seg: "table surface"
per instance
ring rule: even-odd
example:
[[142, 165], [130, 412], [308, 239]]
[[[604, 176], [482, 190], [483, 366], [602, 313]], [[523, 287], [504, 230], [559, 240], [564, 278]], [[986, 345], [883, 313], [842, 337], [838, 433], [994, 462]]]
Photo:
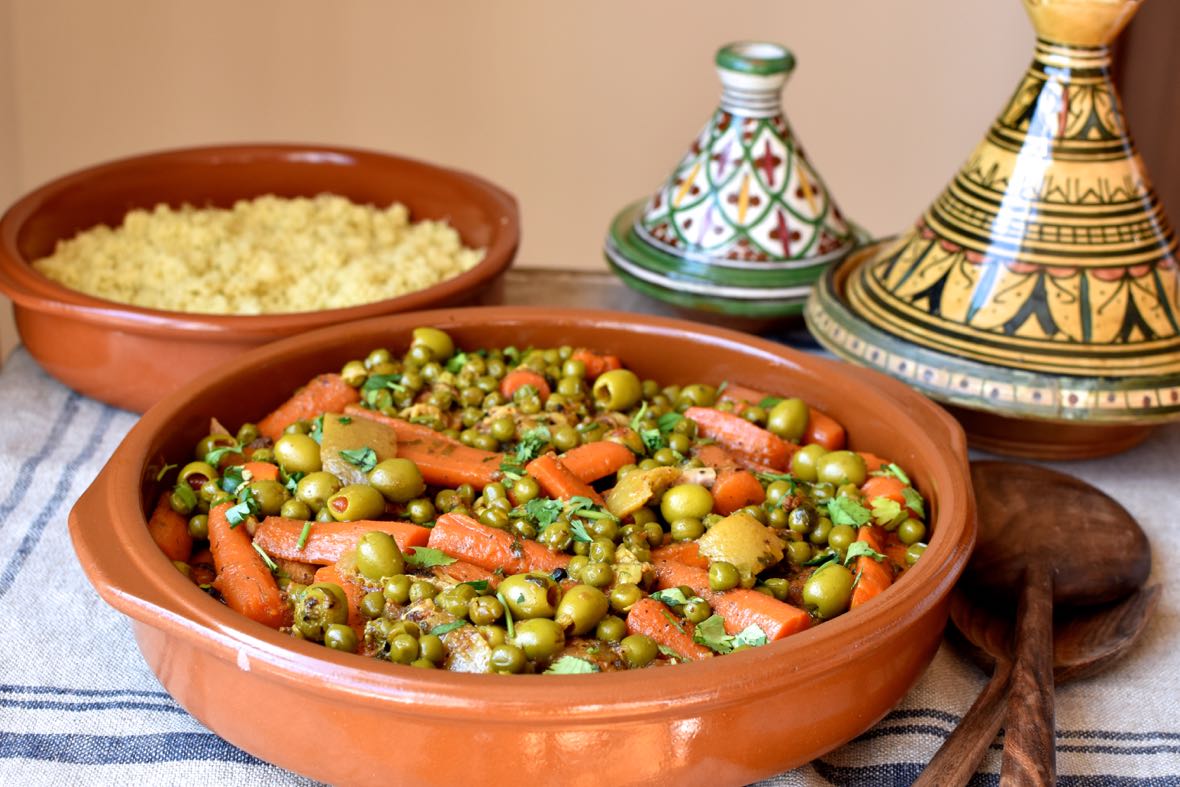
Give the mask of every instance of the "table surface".
[[[76, 394], [48, 377], [22, 349], [15, 351], [0, 373], [0, 630], [0, 784], [310, 784], [308, 780], [259, 761], [208, 732], [165, 693], [136, 650], [129, 621], [105, 605], [88, 584], [70, 549], [65, 515], [136, 420], [136, 416]], [[1124, 505], [1148, 533], [1155, 557], [1151, 581], [1164, 587], [1161, 604], [1143, 639], [1126, 658], [1101, 675], [1057, 690], [1058, 773], [1062, 785], [1180, 785], [1180, 594], [1177, 472], [1180, 468], [1180, 423], [1159, 428], [1136, 449], [1105, 459], [1048, 465], [1088, 480]], [[896, 709], [858, 739], [814, 762], [766, 782], [777, 785], [848, 784], [909, 784], [949, 733], [984, 684], [986, 677], [953, 646], [944, 643], [927, 672]], [[679, 312], [625, 289], [607, 273], [512, 270], [479, 298], [482, 303], [573, 305], [675, 315]], [[797, 319], [774, 326], [764, 335], [807, 350], [818, 349]], [[999, 747], [994, 744], [973, 784], [997, 783]]]

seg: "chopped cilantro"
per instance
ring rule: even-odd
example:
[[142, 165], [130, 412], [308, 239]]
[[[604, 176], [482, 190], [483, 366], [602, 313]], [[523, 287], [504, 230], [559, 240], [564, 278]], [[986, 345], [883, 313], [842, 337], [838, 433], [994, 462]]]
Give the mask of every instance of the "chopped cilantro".
[[297, 490], [298, 482], [304, 477], [305, 473], [297, 471], [296, 472], [290, 473], [284, 486], [287, 490], [293, 494], [295, 494]]
[[367, 473], [373, 469], [377, 463], [377, 456], [375, 451], [370, 447], [366, 446], [358, 449], [344, 449], [339, 452], [340, 457]]
[[599, 668], [594, 664], [583, 659], [567, 655], [556, 660], [545, 670], [545, 674], [587, 674], [599, 672]]
[[845, 566], [849, 564], [858, 557], [868, 557], [878, 562], [884, 559], [884, 555], [875, 551], [873, 548], [866, 543], [861, 541], [855, 541], [848, 547], [844, 561]]
[[259, 511], [260, 506], [251, 489], [247, 487], [243, 489], [239, 497], [239, 502], [226, 511], [226, 517], [232, 529]]
[[278, 573], [278, 566], [257, 542], [252, 542], [252, 546], [256, 552], [260, 555], [268, 569], [273, 573]]
[[907, 506], [920, 518], [925, 518], [924, 503], [922, 496], [915, 490], [911, 486], [901, 490]]
[[838, 555], [834, 552], [824, 552], [816, 555], [801, 565], [805, 566], [810, 566], [819, 567], [829, 562], [838, 561]]
[[458, 352], [449, 359], [446, 364], [446, 370], [454, 374], [458, 374], [467, 362], [469, 357], [466, 352]]
[[658, 428], [646, 429], [639, 430], [639, 435], [648, 453], [652, 454], [664, 447], [666, 443], [662, 434]]
[[758, 407], [769, 410], [784, 400], [780, 397], [768, 396], [762, 399], [757, 405]]
[[590, 543], [593, 540], [585, 528], [585, 524], [579, 520], [574, 519], [570, 521], [570, 528], [573, 539], [576, 542]]
[[539, 426], [524, 433], [521, 438], [516, 448], [515, 457], [517, 463], [523, 465], [539, 456], [548, 445], [551, 439], [551, 435], [547, 427]]
[[480, 580], [475, 580], [462, 582], [459, 584], [471, 586], [476, 592], [481, 593], [485, 592], [489, 587], [489, 582], [485, 578]]
[[524, 513], [537, 524], [538, 528], [542, 529], [553, 523], [559, 517], [564, 505], [560, 500], [544, 498], [534, 498], [525, 503], [523, 507]]
[[683, 657], [679, 653], [664, 645], [661, 644], [657, 646], [659, 653], [671, 659], [676, 663], [683, 661]]
[[871, 502], [872, 516], [874, 521], [879, 525], [886, 526], [899, 520], [905, 518], [900, 504], [891, 498], [882, 496], [873, 499]]
[[870, 511], [861, 504], [849, 496], [839, 496], [830, 500], [827, 505], [829, 517], [834, 525], [849, 525], [857, 527], [867, 524], [871, 518]]
[[243, 467], [239, 465], [233, 465], [225, 469], [220, 480], [220, 485], [223, 491], [233, 494], [236, 494], [239, 488], [246, 481], [243, 477]]
[[435, 636], [440, 636], [467, 625], [467, 621], [462, 619], [438, 625], [429, 630], [429, 634]]
[[348, 425], [352, 423], [352, 418], [348, 416], [340, 416], [337, 418], [337, 422], [342, 425]]
[[680, 622], [677, 621], [675, 617], [666, 610], [661, 610], [662, 614], [673, 627], [682, 634], [686, 633]]
[[406, 390], [405, 386], [400, 384], [402, 379], [402, 374], [388, 374], [384, 375], [370, 375], [361, 387], [362, 392], [368, 393], [387, 389], [397, 392]]
[[313, 523], [312, 521], [305, 521], [298, 540], [296, 546], [298, 550], [303, 550], [309, 537]]
[[894, 477], [899, 479], [904, 484], [911, 485], [911, 481], [903, 470], [897, 464], [891, 463], [884, 466], [882, 469], [872, 472], [871, 475], [876, 476]]
[[500, 602], [504, 611], [505, 625], [509, 639], [515, 639], [515, 634], [514, 623], [511, 610], [502, 592], [497, 591], [495, 595]]
[[175, 464], [165, 464], [157, 473], [155, 476], [155, 480], [158, 482], [162, 481], [165, 476], [171, 469], [174, 469], [179, 466]]
[[244, 446], [235, 441], [233, 443], [216, 447], [205, 454], [204, 461], [216, 468], [223, 457], [227, 454], [240, 452]]
[[321, 414], [314, 419], [312, 423], [312, 427], [308, 435], [318, 444], [322, 443], [323, 433], [323, 415]]
[[178, 499], [187, 509], [191, 509], [195, 507], [198, 502], [196, 494], [188, 483], [184, 482], [178, 482], [175, 486], [173, 492], [173, 497]]
[[641, 404], [640, 408], [632, 417], [629, 424], [631, 429], [638, 432], [640, 428], [648, 409], [648, 403], [644, 400]]
[[700, 623], [696, 625], [693, 636], [694, 641], [718, 653], [725, 654], [732, 650], [733, 637], [727, 634], [724, 627], [724, 620], [720, 615], [714, 614]]
[[499, 467], [501, 472], [510, 482], [518, 480], [525, 474], [525, 470], [522, 464], [516, 460], [514, 455], [509, 454], [504, 456]]
[[657, 421], [659, 431], [666, 434], [672, 432], [677, 424], [682, 420], [684, 420], [684, 416], [674, 411], [662, 414]]
[[780, 481], [787, 482], [790, 486], [789, 494], [794, 494], [796, 487], [796, 479], [788, 473], [783, 474], [779, 473], [760, 472], [756, 472], [755, 477], [765, 485]]
[[449, 565], [457, 560], [438, 549], [418, 546], [405, 551], [404, 556], [406, 564], [415, 568], [428, 568]]
[[654, 599], [670, 606], [683, 606], [690, 600], [679, 587], [673, 587], [652, 593], [650, 597]]
[[740, 647], [756, 647], [768, 644], [768, 635], [756, 624], [751, 624], [734, 636], [733, 641], [734, 650]]

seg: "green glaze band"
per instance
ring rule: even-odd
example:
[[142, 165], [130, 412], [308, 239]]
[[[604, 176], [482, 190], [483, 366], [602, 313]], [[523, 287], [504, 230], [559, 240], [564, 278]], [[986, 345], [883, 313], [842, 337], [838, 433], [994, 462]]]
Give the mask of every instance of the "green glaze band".
[[795, 65], [795, 57], [789, 50], [777, 44], [762, 42], [737, 42], [725, 46], [718, 50], [714, 60], [717, 66], [732, 71], [757, 75], [770, 75], [791, 72]]

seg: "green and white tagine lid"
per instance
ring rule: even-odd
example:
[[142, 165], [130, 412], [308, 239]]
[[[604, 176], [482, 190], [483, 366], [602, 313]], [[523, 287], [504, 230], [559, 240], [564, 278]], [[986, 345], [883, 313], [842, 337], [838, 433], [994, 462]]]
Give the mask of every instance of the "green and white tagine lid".
[[781, 109], [780, 92], [796, 61], [788, 49], [773, 43], [745, 42], [723, 46], [714, 58], [723, 89], [720, 104], [665, 183], [649, 199], [628, 205], [612, 222], [605, 244], [606, 259], [626, 283], [648, 295], [682, 306], [749, 317], [773, 317], [799, 313], [814, 282], [828, 266], [843, 259], [862, 240], [861, 233], [849, 224], [793, 134]]

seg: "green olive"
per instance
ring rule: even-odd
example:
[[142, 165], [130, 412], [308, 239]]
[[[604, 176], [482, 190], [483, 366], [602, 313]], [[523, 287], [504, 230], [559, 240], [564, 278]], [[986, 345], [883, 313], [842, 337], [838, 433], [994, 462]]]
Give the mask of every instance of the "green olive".
[[918, 561], [928, 546], [922, 542], [918, 542], [908, 546], [905, 555], [905, 561], [907, 565], [912, 566]]
[[205, 514], [198, 514], [193, 516], [189, 519], [187, 528], [190, 536], [195, 539], [208, 539], [208, 516]]
[[806, 541], [789, 541], [786, 546], [787, 557], [791, 564], [799, 566], [811, 559], [812, 555], [812, 546]]
[[385, 599], [382, 591], [372, 591], [364, 595], [359, 605], [359, 610], [366, 618], [373, 619], [381, 617], [384, 612], [385, 604]]
[[324, 507], [327, 500], [341, 488], [341, 481], [334, 475], [325, 471], [309, 473], [299, 480], [296, 487], [295, 497], [304, 502], [314, 511], [318, 511]]
[[274, 446], [274, 455], [280, 466], [289, 473], [313, 473], [322, 469], [320, 447], [309, 435], [295, 433], [282, 435], [276, 442]]
[[405, 503], [418, 497], [425, 491], [426, 485], [416, 464], [408, 458], [391, 458], [380, 461], [368, 474], [368, 482], [387, 499], [393, 502]]
[[717, 394], [716, 387], [702, 384], [690, 384], [681, 389], [676, 399], [677, 408], [693, 406], [710, 407], [716, 402]]
[[308, 505], [304, 502], [296, 498], [289, 498], [283, 504], [280, 510], [280, 516], [292, 519], [297, 519], [308, 520], [312, 518], [313, 513]]
[[471, 602], [477, 598], [477, 592], [471, 585], [459, 584], [441, 591], [434, 599], [435, 605], [457, 618], [467, 617]]
[[712, 511], [714, 503], [712, 495], [708, 489], [698, 484], [678, 484], [665, 492], [660, 502], [660, 511], [665, 521], [670, 523], [680, 519], [691, 518], [700, 519]]
[[897, 533], [900, 540], [908, 546], [925, 540], [927, 529], [924, 523], [918, 519], [908, 518], [897, 527]]
[[491, 671], [500, 674], [516, 674], [522, 672], [527, 665], [527, 657], [524, 650], [517, 646], [509, 643], [496, 644], [492, 649], [489, 660]]
[[624, 658], [631, 668], [640, 668], [649, 664], [658, 655], [658, 649], [654, 641], [648, 636], [641, 634], [633, 634], [624, 638], [620, 644]]
[[613, 615], [606, 615], [598, 624], [596, 628], [595, 635], [598, 639], [608, 642], [618, 642], [627, 635], [627, 629], [625, 621], [620, 617]]
[[708, 578], [710, 589], [716, 591], [724, 591], [732, 589], [738, 586], [741, 580], [740, 572], [733, 564], [723, 561], [711, 562], [708, 571]]
[[614, 369], [605, 372], [597, 377], [592, 388], [592, 394], [596, 402], [606, 409], [617, 411], [626, 410], [638, 403], [642, 397], [642, 384], [638, 377], [628, 369]]
[[354, 388], [360, 387], [365, 381], [368, 375], [368, 371], [362, 361], [353, 359], [345, 363], [341, 370], [340, 374], [346, 384]]
[[857, 529], [849, 525], [838, 525], [832, 527], [828, 536], [828, 545], [839, 552], [844, 553], [857, 538]]
[[556, 608], [554, 619], [568, 634], [581, 635], [592, 630], [607, 613], [610, 607], [607, 597], [601, 589], [585, 584], [579, 584], [571, 588], [563, 595]]
[[703, 622], [712, 615], [712, 609], [710, 604], [703, 599], [694, 597], [689, 599], [689, 601], [683, 605], [681, 612], [685, 619], [695, 624]]
[[273, 516], [279, 514], [283, 504], [288, 498], [289, 493], [282, 484], [274, 480], [257, 480], [249, 482], [247, 486], [259, 507], [259, 514], [263, 516]]
[[402, 574], [405, 568], [404, 556], [393, 537], [382, 531], [370, 531], [362, 536], [356, 545], [356, 568], [366, 579], [375, 580]]
[[432, 327], [419, 327], [412, 331], [411, 347], [422, 346], [428, 349], [431, 357], [436, 361], [443, 361], [449, 359], [454, 353], [454, 343], [450, 336], [443, 331]]
[[329, 624], [325, 629], [323, 637], [323, 642], [326, 647], [336, 650], [347, 652], [356, 652], [358, 643], [355, 631], [347, 624]]
[[508, 576], [501, 582], [497, 589], [515, 618], [529, 618], [552, 617], [558, 601], [559, 589], [550, 575], [538, 572], [533, 572]]
[[472, 624], [481, 626], [493, 624], [504, 616], [504, 608], [500, 601], [494, 596], [477, 596], [469, 601], [466, 615]]
[[203, 460], [207, 454], [215, 449], [233, 446], [236, 444], [235, 438], [227, 434], [210, 434], [198, 441], [195, 451], [195, 455]]
[[351, 484], [343, 487], [329, 498], [325, 506], [337, 521], [353, 521], [378, 518], [385, 510], [385, 499], [377, 489], [366, 484]]
[[849, 569], [838, 563], [828, 563], [814, 572], [804, 584], [802, 591], [802, 599], [805, 607], [820, 619], [830, 619], [848, 610], [851, 597], [854, 577]]
[[553, 656], [565, 646], [565, 635], [562, 625], [550, 618], [539, 617], [524, 620], [515, 624], [515, 632], [514, 643], [523, 650], [526, 656], [533, 660], [544, 660]]
[[817, 460], [815, 467], [818, 481], [831, 483], [836, 486], [847, 483], [851, 483], [859, 487], [867, 477], [867, 469], [863, 457], [853, 451], [845, 450], [827, 452]]
[[685, 517], [671, 521], [669, 529], [672, 540], [680, 542], [694, 540], [700, 538], [705, 532], [705, 528], [703, 523], [700, 518], [692, 517]]
[[789, 465], [790, 473], [800, 480], [813, 484], [817, 479], [817, 461], [828, 451], [820, 444], [811, 444], [803, 447], [792, 454]]
[[178, 474], [177, 481], [186, 483], [195, 491], [200, 490], [206, 482], [217, 479], [219, 475], [216, 469], [206, 462], [200, 461], [194, 461], [185, 465]]
[[782, 438], [793, 442], [798, 443], [806, 432], [809, 416], [809, 410], [807, 404], [800, 398], [787, 398], [774, 405], [767, 417], [767, 429]]

